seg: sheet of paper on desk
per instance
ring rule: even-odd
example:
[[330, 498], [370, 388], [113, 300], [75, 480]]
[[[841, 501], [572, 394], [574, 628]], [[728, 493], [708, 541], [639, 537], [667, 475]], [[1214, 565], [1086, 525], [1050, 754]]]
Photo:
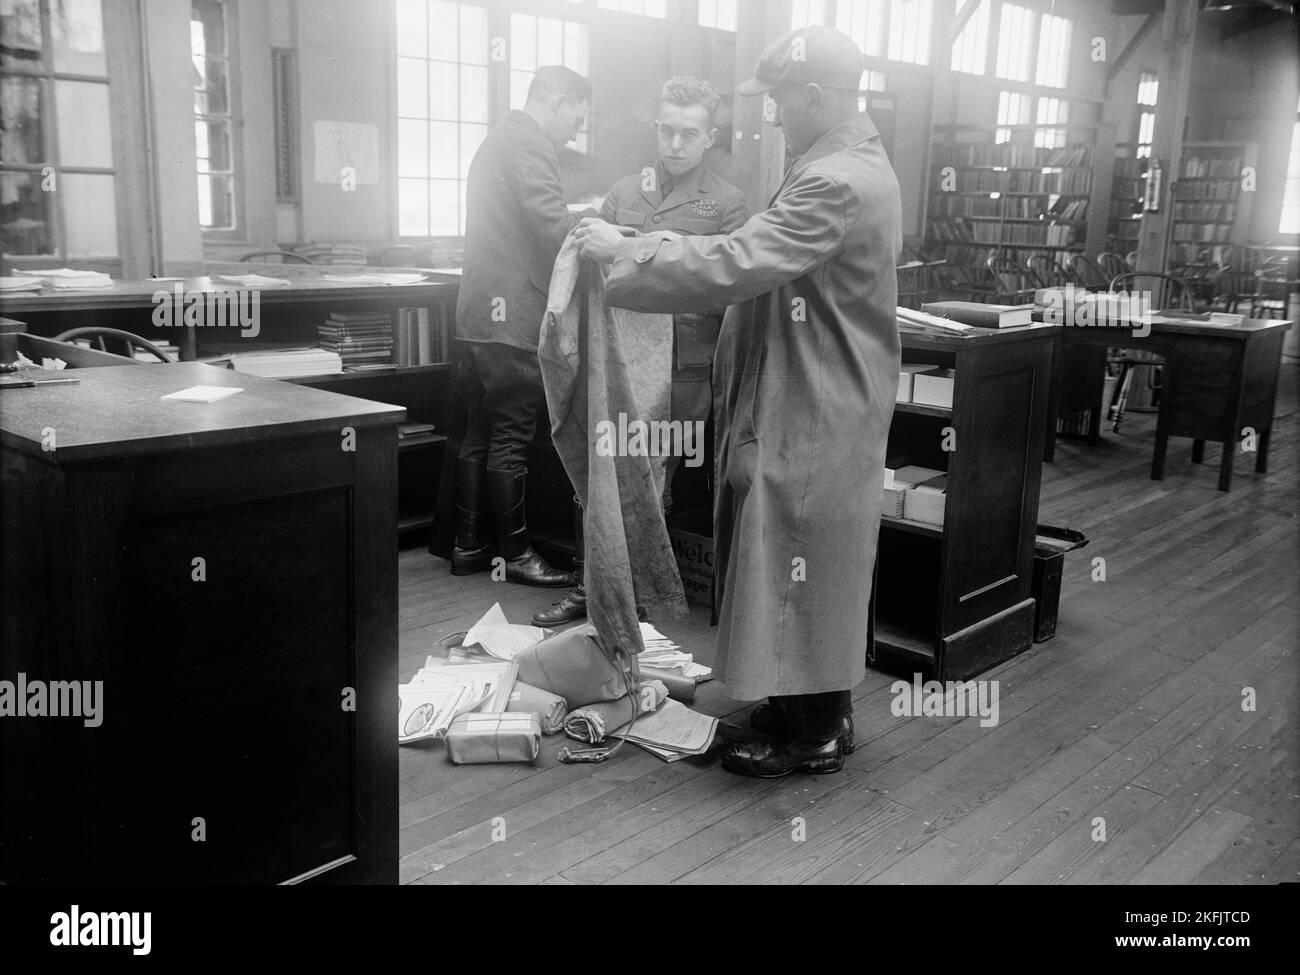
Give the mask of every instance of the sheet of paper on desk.
[[254, 274], [244, 275], [218, 275], [220, 280], [238, 284], [242, 287], [251, 289], [255, 288], [275, 286], [287, 286], [291, 284], [289, 280]]
[[479, 645], [491, 656], [504, 660], [511, 660], [521, 651], [538, 642], [546, 636], [546, 631], [530, 625], [509, 623], [499, 603], [495, 603], [468, 632], [462, 642], [465, 647]]
[[212, 403], [219, 401], [234, 395], [243, 391], [243, 388], [201, 385], [197, 385], [178, 391], [163, 395], [160, 399], [181, 402]]
[[356, 286], [397, 285], [407, 285], [421, 283], [425, 280], [425, 275], [421, 273], [412, 273], [385, 272], [381, 273], [350, 275], [337, 275], [323, 274], [322, 278], [331, 282], [352, 284]]

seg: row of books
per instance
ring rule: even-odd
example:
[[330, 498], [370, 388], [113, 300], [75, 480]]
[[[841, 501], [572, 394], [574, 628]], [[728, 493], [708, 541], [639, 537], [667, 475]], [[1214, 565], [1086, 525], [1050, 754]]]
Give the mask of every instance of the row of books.
[[445, 321], [430, 322], [426, 308], [401, 309], [397, 326], [395, 356], [395, 363], [400, 366], [426, 365], [449, 362], [451, 358], [451, 344], [453, 338]]
[[952, 142], [936, 144], [933, 153], [935, 164], [941, 166], [1078, 167], [1089, 166], [1091, 146], [1084, 144], [1073, 144], [1057, 148], [1039, 147], [1007, 143], [991, 144], [985, 143]]
[[1231, 224], [1205, 224], [1179, 223], [1173, 224], [1172, 240], [1176, 242], [1219, 243], [1229, 243], [1233, 229]]
[[1214, 221], [1230, 223], [1235, 219], [1235, 203], [1230, 202], [1212, 203], [1199, 203], [1175, 202], [1171, 209], [1172, 219], [1177, 220], [1202, 221]]
[[1197, 182], [1191, 183], [1183, 182], [1177, 183], [1174, 189], [1174, 199], [1179, 200], [1235, 200], [1239, 183], [1233, 180], [1215, 183], [1207, 182]]
[[971, 219], [973, 240], [977, 243], [1021, 245], [1068, 246], [1074, 242], [1075, 227], [1064, 224], [1004, 223], [994, 220]]
[[386, 313], [344, 313], [332, 312], [326, 322], [318, 327], [319, 342], [322, 348], [337, 353], [341, 358], [344, 368], [354, 371], [371, 367], [391, 367], [393, 355], [393, 335], [391, 319]]
[[1088, 201], [1084, 199], [1058, 200], [1055, 205], [1045, 211], [1041, 200], [1034, 197], [994, 197], [942, 195], [935, 199], [934, 216], [1031, 219], [1047, 215], [1062, 220], [1080, 220], [1086, 218]]
[[1183, 158], [1181, 169], [1181, 178], [1185, 179], [1204, 178], [1216, 178], [1235, 179], [1241, 174], [1242, 162], [1241, 157], [1231, 158], [1219, 158], [1192, 156]]
[[900, 379], [896, 399], [896, 403], [906, 403], [951, 409], [955, 384], [955, 371], [950, 368], [942, 368], [928, 363], [903, 363], [900, 367]]

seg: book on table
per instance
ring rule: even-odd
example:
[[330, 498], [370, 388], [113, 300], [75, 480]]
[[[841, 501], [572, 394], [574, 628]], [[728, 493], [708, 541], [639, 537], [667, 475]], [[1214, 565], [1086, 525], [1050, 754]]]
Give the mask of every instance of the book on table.
[[1001, 328], [1022, 326], [1031, 324], [1034, 304], [1008, 305], [958, 301], [938, 301], [922, 304], [922, 311], [940, 318], [947, 318], [980, 328]]

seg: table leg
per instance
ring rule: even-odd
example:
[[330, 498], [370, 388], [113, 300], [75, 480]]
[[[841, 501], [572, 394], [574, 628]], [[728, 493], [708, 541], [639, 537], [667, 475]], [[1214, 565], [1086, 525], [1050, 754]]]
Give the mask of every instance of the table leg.
[[1223, 442], [1223, 454], [1220, 467], [1218, 489], [1225, 492], [1229, 491], [1233, 472], [1233, 463], [1235, 456], [1236, 441], [1231, 436]]
[[1271, 429], [1262, 432], [1259, 436], [1255, 469], [1257, 473], [1267, 473], [1268, 462], [1268, 451]]
[[1191, 458], [1192, 463], [1199, 464], [1203, 463], [1205, 442], [1203, 439], [1194, 439]]
[[1151, 473], [1151, 480], [1163, 480], [1166, 455], [1169, 436], [1162, 406], [1158, 416]]

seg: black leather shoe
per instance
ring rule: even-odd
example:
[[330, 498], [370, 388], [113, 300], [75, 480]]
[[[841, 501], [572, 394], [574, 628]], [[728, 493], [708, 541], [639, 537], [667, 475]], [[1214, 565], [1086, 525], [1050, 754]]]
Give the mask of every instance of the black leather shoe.
[[475, 548], [466, 548], [458, 545], [453, 549], [451, 563], [451, 574], [457, 576], [469, 575], [489, 570], [492, 566], [492, 561], [496, 553], [495, 543], [489, 542]]
[[573, 576], [571, 572], [558, 570], [550, 566], [530, 545], [520, 557], [506, 560], [506, 578], [508, 582], [547, 588], [557, 588], [573, 585]]
[[585, 588], [580, 583], [573, 588], [559, 601], [553, 604], [551, 609], [539, 611], [534, 616], [532, 620], [533, 625], [541, 627], [552, 627], [587, 618], [587, 602]]
[[[778, 711], [769, 703], [765, 702], [756, 706], [751, 713], [749, 721], [751, 729], [765, 735], [781, 737], [785, 732]], [[854, 729], [852, 716], [845, 716], [843, 720], [843, 730], [839, 736], [842, 751], [845, 756], [851, 755], [855, 750]]]
[[779, 778], [800, 770], [811, 774], [832, 774], [843, 769], [843, 754], [838, 738], [827, 741], [748, 742], [731, 745], [722, 753], [722, 767], [734, 773], [758, 778]]

